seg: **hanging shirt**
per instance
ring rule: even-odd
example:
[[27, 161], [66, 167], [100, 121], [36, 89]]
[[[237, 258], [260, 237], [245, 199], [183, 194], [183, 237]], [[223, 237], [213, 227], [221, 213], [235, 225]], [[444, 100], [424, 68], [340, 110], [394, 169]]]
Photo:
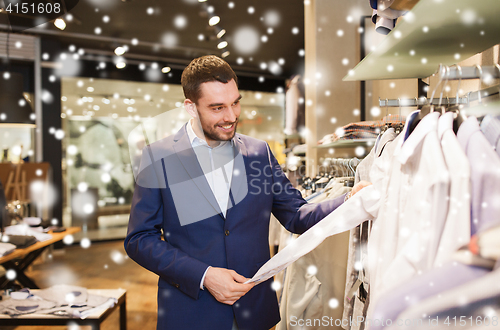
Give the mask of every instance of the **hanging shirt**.
[[481, 123], [481, 129], [487, 139], [496, 151], [496, 152], [500, 157], [500, 120], [490, 115], [484, 117]]
[[462, 123], [457, 133], [457, 137], [470, 163], [471, 175], [471, 195], [472, 209], [471, 234], [487, 229], [500, 223], [500, 159], [480, 129], [477, 119], [472, 116]]
[[[367, 248], [368, 236], [371, 225], [371, 221], [366, 221], [350, 231], [349, 246], [349, 252], [346, 277], [344, 308], [342, 319], [358, 319], [359, 316], [366, 318], [367, 302], [369, 299], [369, 278], [366, 267], [362, 267], [367, 261]], [[370, 152], [356, 168], [356, 179], [355, 184], [362, 180], [372, 182], [381, 180], [384, 176], [383, 170], [384, 166], [374, 166], [375, 161], [379, 163], [382, 152], [387, 144], [393, 141], [397, 137], [394, 128], [390, 128], [383, 134], [378, 136], [374, 146]], [[352, 329], [364, 329], [364, 323], [346, 323], [342, 323], [342, 327], [347, 330]]]
[[[345, 281], [344, 277], [346, 260], [344, 259], [347, 251], [347, 235], [336, 235], [328, 238], [316, 248], [296, 261], [286, 269], [286, 274], [283, 285], [283, 291], [280, 302], [280, 308], [281, 322], [276, 326], [276, 330], [285, 330], [300, 329], [300, 326], [293, 326], [291, 322], [292, 318], [308, 320], [325, 318], [340, 319], [342, 316], [342, 310], [329, 308], [329, 301], [334, 298], [341, 302], [343, 292], [339, 289]], [[329, 192], [328, 199], [334, 199], [351, 191], [352, 187], [347, 187], [340, 183], [340, 188], [333, 187], [334, 192]], [[311, 266], [317, 267], [311, 271]], [[293, 237], [299, 237], [293, 233]], [[326, 191], [323, 195], [327, 195]]]
[[438, 131], [445, 160], [450, 176], [450, 189], [449, 210], [445, 222], [445, 226], [442, 233], [434, 265], [438, 267], [452, 260], [453, 253], [470, 240], [471, 233], [470, 224], [470, 169], [469, 162], [459, 143], [457, 138], [453, 131], [453, 113], [449, 112], [440, 117]]
[[408, 123], [412, 121], [411, 117], [405, 126], [405, 130], [389, 146], [395, 148], [391, 163], [386, 199], [381, 203], [378, 217], [374, 222], [368, 243], [370, 282], [370, 305], [368, 309], [368, 318], [371, 318], [371, 311], [378, 298], [386, 291], [409, 279], [418, 273], [432, 267], [447, 214], [448, 206], [447, 198], [449, 191], [449, 177], [437, 132], [439, 113], [431, 113], [424, 117], [405, 142], [404, 138], [408, 130]]
[[[393, 325], [397, 325], [396, 320], [402, 318], [397, 316], [406, 310], [425, 302], [427, 299], [436, 301], [438, 294], [442, 294], [450, 290], [457, 292], [461, 292], [457, 288], [464, 284], [482, 277], [490, 272], [489, 270], [484, 268], [466, 265], [456, 262], [450, 262], [440, 268], [431, 269], [412, 279], [385, 293], [378, 301], [374, 308], [373, 317], [380, 320], [393, 320]], [[377, 324], [373, 323], [369, 330], [379, 330], [383, 328], [382, 324]], [[420, 314], [416, 319], [423, 319]]]
[[[434, 296], [420, 302], [399, 315], [398, 318], [407, 319], [420, 319], [425, 313], [426, 319], [439, 317], [439, 324], [442, 325], [448, 316], [453, 328], [454, 323], [453, 318], [456, 317], [457, 323], [456, 328], [465, 329], [471, 328], [478, 329], [486, 325], [498, 325], [498, 298], [500, 294], [500, 269], [497, 269], [479, 278], [469, 281], [458, 288], [445, 291], [440, 294], [438, 299]], [[459, 321], [465, 318], [469, 321], [472, 315], [473, 323], [469, 322], [464, 325]], [[483, 323], [479, 323], [478, 315]], [[450, 274], [450, 278], [456, 275]], [[493, 324], [492, 320], [497, 320]], [[443, 328], [448, 326], [444, 324]]]

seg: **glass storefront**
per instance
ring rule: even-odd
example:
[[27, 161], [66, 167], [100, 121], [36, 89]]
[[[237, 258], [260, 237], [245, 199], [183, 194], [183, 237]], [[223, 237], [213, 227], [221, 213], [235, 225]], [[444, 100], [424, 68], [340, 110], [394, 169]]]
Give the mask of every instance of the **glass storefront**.
[[[84, 229], [97, 229], [126, 226], [134, 187], [134, 166], [138, 165], [141, 151], [145, 145], [175, 133], [189, 120], [189, 114], [182, 108], [184, 97], [181, 85], [134, 82], [87, 78], [62, 78], [62, 118], [64, 134], [63, 147], [64, 214], [63, 221], [65, 225], [82, 225]], [[241, 113], [237, 132], [267, 141], [278, 158], [282, 159], [284, 116], [284, 94], [248, 91], [242, 90]], [[94, 195], [94, 199], [81, 197], [86, 194]], [[77, 218], [84, 218], [84, 223], [78, 223]]]

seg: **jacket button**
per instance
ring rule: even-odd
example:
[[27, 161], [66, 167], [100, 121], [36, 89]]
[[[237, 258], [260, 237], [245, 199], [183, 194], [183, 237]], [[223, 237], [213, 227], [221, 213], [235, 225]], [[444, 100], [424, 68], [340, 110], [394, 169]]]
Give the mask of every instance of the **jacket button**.
[[179, 288], [179, 284], [175, 283], [174, 286], [177, 288]]
[[225, 235], [228, 236], [229, 236], [229, 232], [230, 234], [229, 230], [225, 230]]

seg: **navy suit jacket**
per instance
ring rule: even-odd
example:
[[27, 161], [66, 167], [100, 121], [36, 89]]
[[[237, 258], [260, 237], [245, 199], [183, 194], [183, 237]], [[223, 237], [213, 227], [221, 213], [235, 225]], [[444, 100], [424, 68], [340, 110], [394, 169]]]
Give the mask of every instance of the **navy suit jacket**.
[[145, 148], [141, 164], [141, 171], [137, 177], [125, 246], [128, 255], [140, 265], [159, 275], [157, 329], [199, 329], [230, 330], [235, 318], [240, 330], [268, 330], [280, 320], [276, 292], [271, 289], [271, 280], [258, 284], [232, 306], [218, 302], [207, 289], [200, 290], [200, 281], [208, 266], [231, 269], [250, 279], [270, 257], [268, 238], [271, 211], [285, 228], [294, 233], [303, 233], [343, 203], [344, 196], [317, 204], [308, 204], [285, 176], [266, 142], [239, 134], [235, 134], [234, 143], [235, 157], [228, 209], [224, 218], [206, 180], [187, 135], [185, 125], [179, 132]]

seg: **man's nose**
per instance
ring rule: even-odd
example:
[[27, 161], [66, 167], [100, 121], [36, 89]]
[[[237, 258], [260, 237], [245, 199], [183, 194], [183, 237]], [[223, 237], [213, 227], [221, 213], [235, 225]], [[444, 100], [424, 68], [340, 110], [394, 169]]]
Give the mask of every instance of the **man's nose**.
[[228, 107], [224, 113], [224, 118], [223, 118], [225, 122], [229, 122], [231, 123], [235, 122], [237, 117], [235, 112], [233, 108], [232, 107]]

